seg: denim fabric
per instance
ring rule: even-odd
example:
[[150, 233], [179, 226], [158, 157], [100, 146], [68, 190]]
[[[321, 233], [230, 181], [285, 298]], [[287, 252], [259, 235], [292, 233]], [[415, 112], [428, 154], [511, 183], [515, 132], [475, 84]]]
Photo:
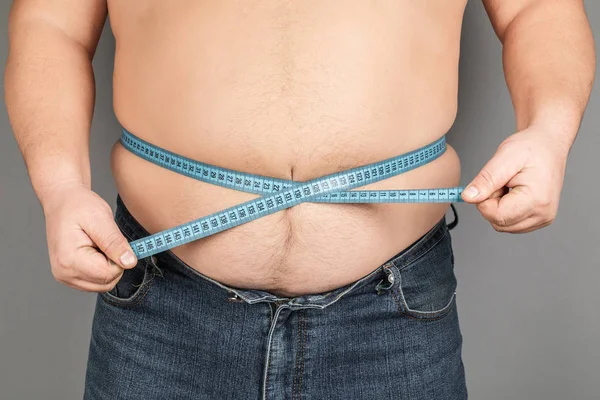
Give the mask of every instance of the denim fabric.
[[[229, 287], [200, 274], [168, 251], [139, 261], [136, 268], [126, 271], [113, 291], [98, 294], [90, 343], [84, 399], [92, 400], [143, 399], [218, 399], [237, 400], [279, 399], [344, 400], [352, 399], [461, 400], [468, 399], [461, 353], [462, 341], [456, 306], [456, 282], [450, 232], [443, 218], [427, 234], [364, 277], [351, 284], [323, 294], [284, 298], [259, 290], [246, 290]], [[118, 197], [115, 221], [131, 241], [148, 234], [128, 212]]]

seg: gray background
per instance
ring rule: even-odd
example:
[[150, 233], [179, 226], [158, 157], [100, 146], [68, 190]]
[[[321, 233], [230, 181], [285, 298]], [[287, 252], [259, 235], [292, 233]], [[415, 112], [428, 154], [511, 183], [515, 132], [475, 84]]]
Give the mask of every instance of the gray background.
[[[600, 150], [600, 97], [596, 86], [577, 141], [571, 152], [558, 218], [551, 227], [525, 235], [497, 234], [471, 205], [458, 205], [461, 223], [453, 233], [458, 280], [458, 304], [464, 339], [464, 355], [470, 398], [490, 400], [521, 399], [535, 400], [600, 399], [600, 318], [598, 308], [600, 304], [600, 231], [597, 154]], [[0, 399], [76, 399], [82, 397], [85, 369], [94, 303], [94, 295], [76, 291], [54, 281], [49, 268], [43, 214], [29, 182], [23, 162], [11, 132], [6, 112], [3, 106], [0, 116]], [[448, 138], [463, 160], [462, 184], [466, 184], [492, 155], [498, 144], [514, 130], [514, 115], [502, 73], [500, 45], [479, 1], [471, 1], [466, 12], [461, 56], [459, 116]], [[109, 148], [119, 136], [119, 128], [112, 112], [111, 81], [114, 41], [107, 25], [94, 62], [98, 87], [96, 112], [92, 133], [93, 189], [113, 205], [116, 193], [109, 170]], [[595, 34], [600, 42], [600, 2], [588, 0], [586, 6]], [[7, 55], [6, 23], [1, 22], [0, 59]], [[0, 20], [6, 21], [10, 1], [1, 1]]]

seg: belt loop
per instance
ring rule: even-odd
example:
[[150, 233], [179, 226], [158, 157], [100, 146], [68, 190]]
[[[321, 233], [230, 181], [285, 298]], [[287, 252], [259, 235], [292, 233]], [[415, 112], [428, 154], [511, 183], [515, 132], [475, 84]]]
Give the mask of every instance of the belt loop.
[[450, 205], [452, 209], [454, 216], [454, 220], [449, 224], [447, 224], [448, 229], [451, 230], [455, 228], [458, 224], [459, 219], [458, 218], [458, 214], [454, 205], [454, 204], [451, 203]]
[[154, 256], [151, 256], [149, 261], [152, 266], [153, 272], [157, 275], [163, 277], [164, 277], [163, 271], [158, 266], [158, 261], [157, 257], [153, 255]]

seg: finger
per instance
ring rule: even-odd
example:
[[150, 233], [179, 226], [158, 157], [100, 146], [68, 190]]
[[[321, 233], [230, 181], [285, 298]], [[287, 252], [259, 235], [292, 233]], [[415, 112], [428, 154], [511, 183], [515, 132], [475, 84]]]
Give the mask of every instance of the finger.
[[123, 273], [124, 269], [110, 260], [103, 254], [99, 252], [94, 247], [87, 247], [82, 252], [83, 255], [76, 257], [78, 258], [71, 267], [73, 271], [73, 278], [83, 280], [97, 284], [106, 284], [119, 279]]
[[108, 259], [103, 253], [96, 252], [89, 261], [91, 261], [87, 268], [85, 268], [84, 276], [88, 281], [99, 284], [106, 284], [114, 281], [120, 279], [125, 270], [119, 265]]
[[494, 198], [498, 199], [502, 197], [508, 193], [509, 192], [509, 188], [505, 186], [503, 186], [503, 187], [493, 192], [489, 197], [489, 199], [494, 199]]
[[67, 282], [61, 282], [70, 287], [81, 291], [90, 292], [107, 292], [111, 290], [115, 287], [118, 282], [118, 279], [105, 284], [101, 284], [87, 281], [87, 280], [75, 278]]
[[542, 220], [542, 219], [536, 216], [531, 216], [522, 221], [512, 225], [508, 226], [500, 226], [493, 224], [492, 225], [495, 230], [499, 232], [503, 232], [517, 234], [528, 233], [542, 228], [547, 226], [551, 224], [551, 222]]
[[92, 240], [107, 257], [121, 267], [127, 269], [133, 268], [137, 263], [137, 258], [133, 252], [127, 240], [110, 215], [106, 217], [96, 217], [92, 220], [88, 220], [82, 227]]
[[523, 187], [516, 187], [507, 194], [499, 198], [489, 199], [477, 205], [478, 209], [484, 217], [492, 224], [502, 227], [507, 227], [520, 222], [532, 216], [535, 212], [534, 203], [531, 196], [527, 195]]
[[514, 225], [534, 215], [536, 211], [534, 199], [526, 186], [518, 186], [514, 188], [506, 195], [501, 198], [498, 205], [497, 214], [500, 220], [504, 222], [506, 226]]
[[517, 160], [512, 159], [505, 149], [500, 148], [492, 158], [483, 168], [480, 172], [466, 188], [462, 193], [462, 197], [465, 202], [472, 203], [477, 203], [487, 199], [495, 192], [503, 188], [523, 167], [523, 163]]
[[[485, 211], [489, 213], [489, 211], [498, 208], [498, 203], [501, 197], [508, 193], [508, 187], [504, 187], [497, 190], [490, 195], [489, 199], [483, 202], [476, 205], [476, 207], [481, 211]], [[484, 216], [487, 220], [488, 219], [485, 214]]]
[[486, 200], [476, 205], [477, 208], [485, 219], [491, 223], [495, 223], [496, 218], [495, 218], [498, 207], [499, 199], [501, 198], [495, 197]]

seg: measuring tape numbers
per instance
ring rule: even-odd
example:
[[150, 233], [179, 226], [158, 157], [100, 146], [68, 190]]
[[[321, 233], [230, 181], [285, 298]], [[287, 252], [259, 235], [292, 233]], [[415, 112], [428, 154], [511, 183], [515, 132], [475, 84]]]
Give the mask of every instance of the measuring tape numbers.
[[304, 202], [333, 203], [445, 203], [462, 202], [461, 194], [463, 187], [404, 190], [349, 190], [398, 175], [427, 164], [442, 155], [446, 149], [445, 137], [416, 150], [381, 161], [335, 173], [304, 182], [299, 182], [252, 174], [219, 167], [197, 161], [174, 153], [156, 146], [140, 138], [123, 128], [121, 142], [126, 149], [146, 160], [180, 174], [208, 183], [245, 192], [262, 195], [263, 196], [131, 242], [131, 247], [138, 258], [144, 258], [223, 231]]

